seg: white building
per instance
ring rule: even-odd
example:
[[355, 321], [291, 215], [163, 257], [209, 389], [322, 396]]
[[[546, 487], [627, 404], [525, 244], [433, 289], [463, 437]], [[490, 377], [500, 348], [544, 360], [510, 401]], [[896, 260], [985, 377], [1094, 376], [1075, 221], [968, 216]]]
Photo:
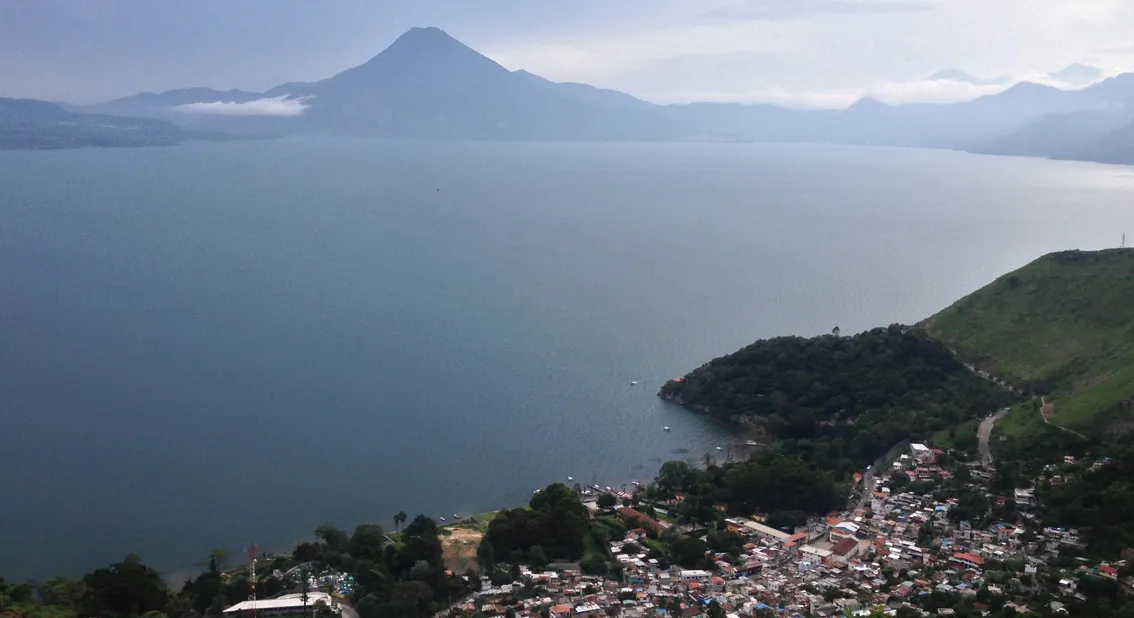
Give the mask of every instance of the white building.
[[235, 614], [246, 612], [267, 616], [276, 615], [302, 614], [306, 611], [314, 613], [315, 605], [320, 602], [326, 604], [333, 612], [340, 613], [338, 603], [327, 592], [308, 592], [306, 604], [304, 602], [302, 593], [290, 594], [273, 599], [267, 599], [252, 601], [244, 601], [225, 609], [224, 614]]

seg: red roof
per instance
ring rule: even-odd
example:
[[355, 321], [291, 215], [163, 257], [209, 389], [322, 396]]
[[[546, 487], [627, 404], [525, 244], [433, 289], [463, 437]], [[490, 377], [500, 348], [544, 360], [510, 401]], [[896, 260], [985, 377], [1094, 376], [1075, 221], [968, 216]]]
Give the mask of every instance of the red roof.
[[1106, 565], [1101, 565], [1099, 568], [1100, 571], [1109, 575], [1117, 575], [1118, 570], [1112, 566]]
[[808, 534], [804, 533], [798, 533], [791, 536], [784, 541], [784, 544], [789, 547], [793, 546], [797, 543], [806, 539]]
[[857, 547], [858, 543], [855, 539], [847, 538], [838, 542], [832, 546], [831, 550], [834, 555], [845, 556], [852, 552]]
[[826, 519], [826, 524], [829, 526], [834, 526], [842, 522], [842, 518], [835, 516], [827, 516]]
[[616, 510], [620, 515], [631, 522], [635, 522], [641, 525], [646, 526], [652, 529], [657, 533], [665, 529], [659, 522], [631, 508], [623, 507]]
[[956, 560], [962, 560], [978, 565], [984, 565], [984, 560], [980, 557], [974, 554], [968, 553], [957, 553], [952, 557]]

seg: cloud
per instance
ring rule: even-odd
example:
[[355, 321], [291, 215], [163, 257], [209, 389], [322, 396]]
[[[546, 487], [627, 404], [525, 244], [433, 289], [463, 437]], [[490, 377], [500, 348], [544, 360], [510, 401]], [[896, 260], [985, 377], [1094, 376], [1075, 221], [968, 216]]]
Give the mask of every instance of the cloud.
[[709, 21], [776, 21], [797, 19], [822, 14], [840, 14], [847, 15], [913, 13], [933, 9], [937, 4], [936, 0], [748, 0], [736, 5], [717, 8], [702, 14], [702, 19]]
[[293, 117], [301, 115], [311, 106], [305, 103], [310, 97], [293, 98], [289, 99], [287, 95], [277, 97], [263, 98], [246, 102], [202, 102], [185, 104], [173, 107], [176, 111], [195, 114], [239, 116], [262, 116]]

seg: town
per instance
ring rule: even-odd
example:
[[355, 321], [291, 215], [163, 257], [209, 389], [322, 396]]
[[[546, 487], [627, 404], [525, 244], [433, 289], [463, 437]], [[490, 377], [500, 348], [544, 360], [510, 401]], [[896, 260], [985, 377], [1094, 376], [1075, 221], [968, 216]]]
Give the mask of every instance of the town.
[[[1076, 530], [1046, 527], [1037, 514], [1035, 486], [1015, 488], [1010, 498], [989, 490], [996, 469], [990, 461], [920, 443], [911, 443], [890, 453], [896, 455], [855, 475], [849, 509], [810, 519], [792, 530], [770, 526], [764, 513], [728, 517], [728, 504], [713, 504], [713, 521], [689, 522], [674, 516], [686, 496], [679, 492], [662, 502], [649, 500], [650, 486], [632, 492], [596, 488], [577, 489], [590, 518], [625, 531], [605, 548], [611, 567], [574, 564], [513, 564], [503, 580], [469, 570], [463, 576], [474, 593], [453, 603], [441, 616], [528, 618], [653, 617], [763, 618], [773, 616], [936, 616], [1067, 615], [1069, 605], [1087, 600], [1083, 587], [1111, 582], [1124, 593], [1134, 591], [1134, 578], [1125, 575], [1126, 561], [1092, 562], [1078, 555], [1085, 547]], [[310, 589], [334, 593], [293, 594], [274, 601], [259, 601], [258, 613], [300, 613], [317, 604], [324, 615], [355, 612], [339, 600], [352, 581], [333, 571], [310, 576]], [[681, 567], [661, 550], [682, 538], [700, 539], [706, 548], [725, 542], [731, 545], [726, 551], [705, 550], [700, 568]], [[1079, 461], [1068, 455], [1061, 464], [1044, 468], [1043, 481], [1060, 485], [1073, 474], [1105, 467], [1109, 461]], [[227, 616], [248, 612], [251, 604], [244, 602], [225, 609]]]

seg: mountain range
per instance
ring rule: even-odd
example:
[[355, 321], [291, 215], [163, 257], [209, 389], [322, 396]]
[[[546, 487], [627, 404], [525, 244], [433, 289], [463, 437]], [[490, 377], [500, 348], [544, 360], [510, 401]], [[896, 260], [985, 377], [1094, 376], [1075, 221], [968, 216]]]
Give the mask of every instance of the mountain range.
[[[146, 117], [172, 122], [188, 130], [264, 135], [302, 134], [457, 139], [532, 140], [607, 140], [809, 142], [948, 148], [977, 152], [1134, 163], [1134, 73], [1116, 76], [1080, 89], [1066, 90], [1035, 83], [1019, 83], [1001, 92], [960, 103], [890, 105], [867, 97], [844, 110], [791, 109], [774, 105], [702, 103], [657, 106], [624, 93], [577, 83], [557, 83], [522, 70], [511, 71], [436, 28], [413, 28], [369, 61], [319, 81], [285, 83], [263, 92], [190, 88], [158, 93], [144, 93], [89, 106], [66, 106], [72, 112]], [[1074, 65], [1059, 72], [1069, 82], [1099, 76], [1096, 68]], [[957, 71], [943, 71], [932, 78], [983, 82]]]
[[48, 102], [29, 99], [0, 98], [0, 150], [35, 150], [92, 147], [123, 147], [172, 145], [191, 139], [228, 139], [225, 135], [188, 130], [159, 119], [88, 113], [78, 113], [66, 110], [62, 106]]

